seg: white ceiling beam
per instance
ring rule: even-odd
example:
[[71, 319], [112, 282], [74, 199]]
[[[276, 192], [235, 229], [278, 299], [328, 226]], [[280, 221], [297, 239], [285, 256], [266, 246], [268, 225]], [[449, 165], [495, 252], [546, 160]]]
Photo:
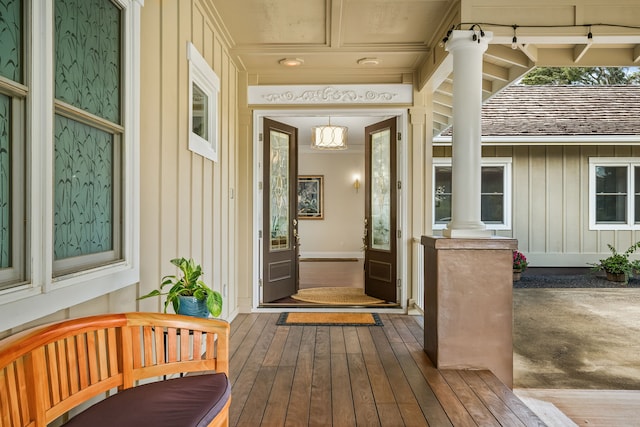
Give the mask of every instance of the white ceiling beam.
[[486, 79], [483, 78], [482, 83], [482, 91], [486, 93], [490, 93], [494, 91], [494, 88], [493, 81]]
[[579, 44], [581, 45], [576, 45], [574, 48], [574, 62], [577, 63], [579, 62], [591, 46], [591, 44]]
[[435, 122], [434, 121], [433, 135], [436, 136], [438, 135], [448, 127], [448, 126]]
[[326, 34], [330, 34], [330, 40], [328, 41], [329, 45], [333, 48], [341, 47], [342, 43], [342, 28], [343, 6], [343, 0], [335, 0], [326, 3], [327, 10], [326, 14], [331, 16], [331, 19], [326, 21]]
[[489, 45], [487, 50], [484, 55], [486, 57], [493, 58], [507, 63], [513, 65], [523, 67], [529, 67], [530, 60], [527, 55], [520, 51], [501, 45]]
[[532, 44], [519, 44], [518, 47], [533, 63], [537, 62], [538, 58], [538, 47]]
[[507, 81], [509, 80], [509, 72], [508, 68], [499, 66], [495, 64], [487, 63], [489, 62], [483, 62], [483, 74], [489, 78], [498, 80]]
[[433, 114], [433, 119], [435, 123], [439, 123], [445, 127], [449, 125], [451, 117], [447, 116], [446, 116], [436, 113]]
[[439, 92], [448, 95], [452, 95], [453, 93], [453, 84], [447, 81], [444, 81], [436, 90], [436, 92]]
[[451, 96], [438, 92], [437, 92], [433, 94], [433, 102], [439, 104], [452, 108], [453, 104], [453, 100]]
[[434, 113], [437, 113], [442, 115], [451, 117], [453, 114], [453, 109], [450, 107], [442, 104], [434, 103], [433, 104], [433, 109]]
[[[523, 44], [545, 45], [574, 44], [585, 44], [589, 39], [584, 35], [542, 35], [538, 36], [534, 35], [521, 35], [522, 29], [519, 27], [517, 37], [518, 43]], [[618, 35], [597, 35], [595, 30], [591, 42], [595, 44], [640, 44], [640, 34]], [[500, 35], [494, 35], [489, 44], [511, 45], [512, 41], [513, 35]]]

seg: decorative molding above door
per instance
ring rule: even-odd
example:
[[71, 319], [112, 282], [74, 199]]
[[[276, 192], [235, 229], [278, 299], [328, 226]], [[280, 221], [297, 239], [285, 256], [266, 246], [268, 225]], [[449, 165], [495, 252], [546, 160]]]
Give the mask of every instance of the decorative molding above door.
[[325, 85], [291, 86], [282, 85], [274, 86], [248, 86], [248, 105], [327, 105], [331, 104], [352, 105], [360, 105], [369, 104], [373, 105], [406, 104], [411, 105], [413, 101], [413, 84], [375, 84], [371, 85]]

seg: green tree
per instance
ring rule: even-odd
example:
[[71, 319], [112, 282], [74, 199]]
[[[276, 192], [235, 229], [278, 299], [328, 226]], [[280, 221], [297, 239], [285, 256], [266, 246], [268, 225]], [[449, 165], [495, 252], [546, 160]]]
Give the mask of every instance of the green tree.
[[528, 85], [623, 85], [640, 84], [640, 71], [632, 72], [629, 68], [611, 67], [539, 67], [531, 71], [522, 79], [521, 84]]

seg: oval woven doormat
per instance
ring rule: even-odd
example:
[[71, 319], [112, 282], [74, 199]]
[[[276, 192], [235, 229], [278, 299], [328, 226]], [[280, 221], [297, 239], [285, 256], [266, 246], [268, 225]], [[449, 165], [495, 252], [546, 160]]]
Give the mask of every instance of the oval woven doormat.
[[365, 305], [386, 303], [383, 300], [367, 296], [362, 288], [334, 287], [321, 287], [317, 288], [300, 289], [297, 294], [292, 295], [291, 298], [301, 301], [321, 304], [342, 305]]

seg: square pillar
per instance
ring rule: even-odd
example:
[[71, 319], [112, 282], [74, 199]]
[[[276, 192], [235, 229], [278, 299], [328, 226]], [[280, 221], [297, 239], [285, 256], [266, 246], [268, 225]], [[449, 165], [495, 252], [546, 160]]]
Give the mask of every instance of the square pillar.
[[432, 236], [423, 236], [421, 240], [425, 250], [424, 350], [438, 369], [489, 369], [507, 386], [513, 387], [513, 350], [512, 346], [513, 304], [512, 292], [513, 286], [512, 253], [517, 247], [517, 239], [494, 237], [486, 239], [454, 239]]

